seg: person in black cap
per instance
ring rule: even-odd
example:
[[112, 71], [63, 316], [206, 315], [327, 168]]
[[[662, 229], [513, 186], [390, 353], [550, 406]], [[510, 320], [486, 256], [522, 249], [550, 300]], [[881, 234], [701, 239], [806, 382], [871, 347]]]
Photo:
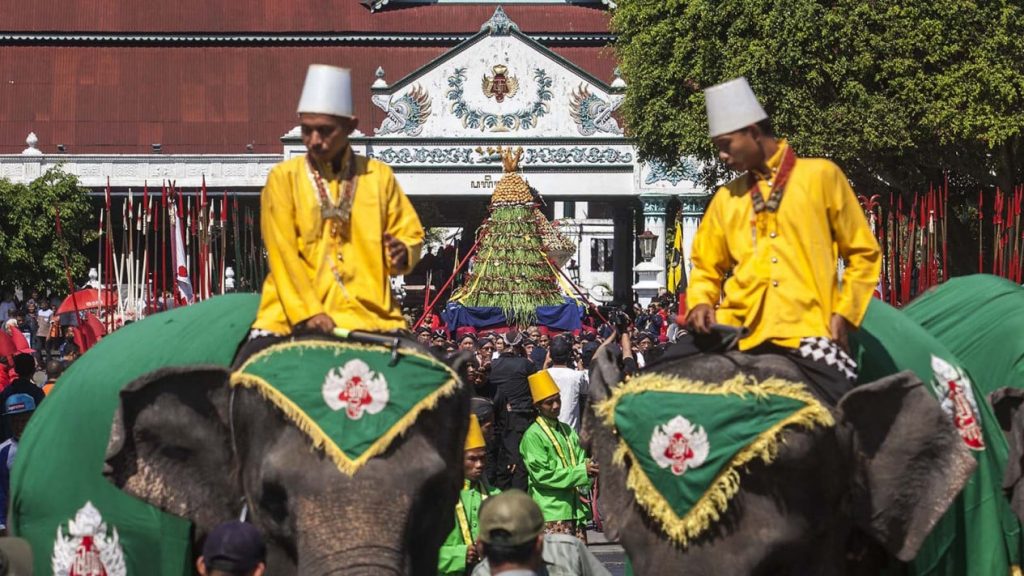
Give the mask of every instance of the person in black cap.
[[499, 444], [495, 440], [495, 411], [493, 402], [487, 398], [474, 396], [471, 400], [471, 412], [477, 416], [486, 442], [486, 457], [484, 469], [484, 476], [490, 485], [495, 485], [497, 478], [497, 463]]
[[500, 445], [498, 454], [496, 486], [502, 489], [515, 488], [525, 491], [529, 482], [519, 449], [519, 444], [525, 431], [533, 421], [535, 416], [531, 394], [527, 380], [528, 376], [537, 371], [537, 367], [525, 356], [522, 333], [509, 331], [500, 338], [506, 345], [505, 351], [492, 361], [489, 381], [496, 389], [494, 404], [496, 412], [495, 426]]
[[266, 569], [265, 562], [266, 548], [260, 533], [252, 524], [238, 521], [231, 521], [220, 524], [210, 532], [203, 547], [203, 553], [196, 563], [198, 573], [202, 576], [263, 576]]

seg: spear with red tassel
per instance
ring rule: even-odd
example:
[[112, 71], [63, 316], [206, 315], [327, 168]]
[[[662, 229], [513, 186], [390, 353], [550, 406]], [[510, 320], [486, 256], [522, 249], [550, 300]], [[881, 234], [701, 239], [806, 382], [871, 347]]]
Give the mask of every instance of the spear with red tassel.
[[1002, 221], [1002, 211], [1003, 203], [1001, 190], [997, 187], [995, 195], [993, 214], [993, 224], [994, 228], [993, 245], [993, 260], [992, 273], [995, 275], [1000, 275], [1001, 268], [1000, 257], [1000, 244]]
[[1016, 186], [1014, 192], [1014, 196], [1012, 206], [1014, 225], [1011, 235], [1012, 245], [1011, 276], [1012, 280], [1017, 283], [1021, 283], [1021, 269], [1019, 264], [1019, 260], [1021, 247], [1019, 242], [1020, 236], [1019, 232], [1020, 226], [1020, 218], [1022, 195], [1024, 195], [1024, 186]]
[[221, 255], [220, 274], [220, 293], [225, 294], [227, 247], [227, 225], [228, 201], [227, 190], [224, 189], [221, 203], [220, 224]]

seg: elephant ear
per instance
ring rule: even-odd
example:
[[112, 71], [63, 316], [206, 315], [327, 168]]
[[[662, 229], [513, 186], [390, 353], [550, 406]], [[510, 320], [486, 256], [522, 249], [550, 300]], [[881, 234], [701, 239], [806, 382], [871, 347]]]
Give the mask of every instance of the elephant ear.
[[852, 490], [852, 514], [855, 522], [901, 561], [909, 561], [915, 557], [923, 541], [969, 479], [977, 464], [939, 403], [911, 371], [904, 372], [855, 388], [844, 396], [838, 404], [838, 431], [851, 450], [853, 471]]
[[104, 475], [120, 489], [174, 515], [190, 518], [201, 528], [208, 529], [235, 514], [241, 492], [234, 469], [228, 419], [229, 390], [227, 384], [230, 373], [221, 366], [162, 369], [143, 376], [126, 386], [120, 393], [120, 404], [115, 414], [105, 459]]
[[1003, 487], [1009, 496], [1011, 508], [1018, 517], [1024, 520], [1024, 470], [1022, 470], [1022, 458], [1024, 458], [1024, 412], [1020, 409], [1024, 402], [1024, 389], [1012, 388], [1002, 388], [995, 391], [990, 395], [989, 399], [1000, 426], [1006, 435], [1009, 451], [1006, 469], [1003, 480]]

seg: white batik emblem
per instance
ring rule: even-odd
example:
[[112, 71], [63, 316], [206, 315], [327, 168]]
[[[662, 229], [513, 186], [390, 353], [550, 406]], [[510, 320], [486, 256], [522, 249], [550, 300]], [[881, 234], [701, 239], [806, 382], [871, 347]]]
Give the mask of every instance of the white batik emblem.
[[58, 526], [52, 557], [52, 571], [55, 576], [126, 576], [127, 572], [122, 548], [119, 541], [119, 536], [116, 528], [107, 526], [98, 510], [91, 502], [87, 502], [68, 523], [68, 534], [63, 533], [63, 526]]
[[655, 428], [651, 437], [649, 446], [651, 456], [661, 468], [670, 468], [673, 474], [681, 477], [687, 470], [701, 466], [707, 458], [710, 448], [705, 430], [701, 427], [695, 425], [682, 416], [676, 416], [667, 423]]
[[963, 370], [932, 354], [931, 365], [934, 375], [933, 384], [942, 408], [950, 418], [968, 448], [975, 450], [984, 450], [985, 448], [979, 414], [970, 379]]
[[347, 362], [343, 367], [335, 368], [328, 372], [322, 389], [325, 402], [334, 411], [344, 409], [347, 416], [354, 420], [360, 419], [364, 413], [375, 414], [381, 411], [387, 405], [389, 398], [389, 389], [384, 376], [373, 372], [363, 360], [354, 359]]

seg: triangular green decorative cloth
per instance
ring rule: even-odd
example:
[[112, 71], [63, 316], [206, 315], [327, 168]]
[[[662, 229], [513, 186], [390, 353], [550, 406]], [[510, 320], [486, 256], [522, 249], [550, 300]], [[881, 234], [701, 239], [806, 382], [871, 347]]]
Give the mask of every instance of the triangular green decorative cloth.
[[343, 473], [351, 475], [370, 459], [386, 450], [393, 441], [413, 425], [421, 412], [435, 407], [439, 399], [455, 392], [459, 384], [457, 374], [439, 360], [410, 348], [401, 348], [398, 362], [391, 367], [391, 348], [338, 341], [298, 341], [273, 346], [254, 355], [231, 376], [231, 385], [254, 388], [283, 411], [296, 426], [310, 437], [315, 447], [323, 449]]
[[775, 458], [780, 436], [788, 425], [809, 428], [834, 425], [834, 421], [829, 411], [799, 384], [773, 378], [759, 383], [740, 376], [718, 386], [661, 374], [646, 374], [626, 381], [597, 410], [607, 425], [613, 427], [621, 440], [613, 458], [616, 464], [631, 463], [626, 483], [646, 512], [659, 523], [668, 536], [683, 546], [709, 528], [728, 507], [740, 484], [740, 469], [756, 457], [768, 464]]

